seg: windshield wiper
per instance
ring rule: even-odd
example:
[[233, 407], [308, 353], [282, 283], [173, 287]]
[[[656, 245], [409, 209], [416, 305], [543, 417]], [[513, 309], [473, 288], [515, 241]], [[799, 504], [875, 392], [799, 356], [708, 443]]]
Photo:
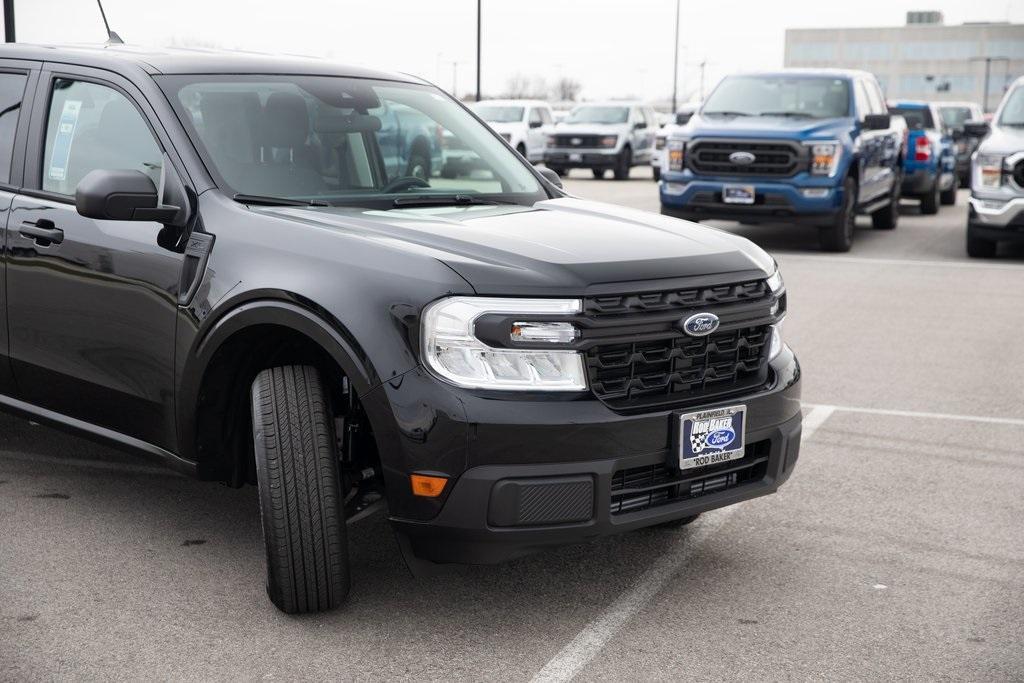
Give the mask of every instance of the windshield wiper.
[[396, 208], [406, 208], [426, 206], [478, 205], [518, 204], [518, 202], [481, 198], [466, 194], [447, 194], [441, 195], [402, 197], [396, 198], [391, 205]]
[[746, 112], [734, 111], [722, 110], [717, 111], [705, 111], [701, 113], [704, 115], [712, 115], [735, 116], [752, 116], [753, 114]]
[[321, 200], [308, 200], [269, 196], [255, 195], [241, 193], [237, 193], [232, 196], [233, 200], [241, 203], [268, 206], [296, 206], [319, 207], [327, 207], [331, 204]]
[[812, 115], [803, 112], [793, 111], [778, 111], [774, 112], [768, 111], [770, 112], [760, 112], [757, 116], [766, 117], [770, 116], [779, 117], [789, 117], [812, 118]]

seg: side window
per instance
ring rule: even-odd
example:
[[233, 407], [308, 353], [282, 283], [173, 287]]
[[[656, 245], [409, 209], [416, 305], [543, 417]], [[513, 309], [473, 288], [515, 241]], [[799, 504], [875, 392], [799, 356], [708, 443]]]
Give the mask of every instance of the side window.
[[646, 126], [646, 123], [644, 119], [640, 109], [636, 108], [630, 108], [630, 123], [634, 125], [638, 124], [642, 124], [642, 126]]
[[162, 152], [142, 115], [126, 97], [111, 87], [88, 82], [59, 78], [54, 80], [47, 125], [42, 173], [42, 190], [72, 196], [81, 179], [92, 170], [137, 170], [146, 173], [158, 183], [162, 161]]
[[868, 80], [865, 84], [872, 112], [876, 114], [883, 114], [887, 113], [887, 108], [884, 99], [878, 86], [874, 81]]
[[539, 109], [535, 108], [531, 108], [529, 115], [529, 124], [542, 124], [542, 118]]
[[5, 183], [9, 182], [15, 135], [27, 77], [21, 74], [0, 73], [0, 182]]
[[547, 125], [551, 124], [553, 120], [551, 112], [548, 108], [544, 107], [539, 110], [541, 120], [543, 125]]

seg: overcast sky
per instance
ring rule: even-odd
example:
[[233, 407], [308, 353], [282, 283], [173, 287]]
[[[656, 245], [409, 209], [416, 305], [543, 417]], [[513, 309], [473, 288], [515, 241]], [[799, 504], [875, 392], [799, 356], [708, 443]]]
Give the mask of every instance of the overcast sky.
[[[247, 0], [104, 0], [110, 24], [128, 43], [153, 46], [194, 45], [321, 56], [344, 62], [409, 72], [427, 78], [450, 90], [456, 61], [459, 96], [475, 90], [476, 0]], [[587, 98], [635, 96], [650, 99], [670, 96], [675, 0], [483, 0], [483, 92], [499, 94], [514, 74], [553, 80], [566, 75], [581, 82]], [[697, 91], [700, 61], [707, 60], [707, 88], [723, 75], [736, 70], [781, 67], [785, 28], [903, 25], [906, 10], [936, 9], [944, 12], [946, 24], [990, 20], [1024, 23], [1024, 1], [994, 0], [862, 0], [838, 1], [750, 0], [683, 0], [681, 16], [680, 93]], [[15, 0], [18, 41], [25, 42], [101, 42], [106, 39], [95, 0]]]

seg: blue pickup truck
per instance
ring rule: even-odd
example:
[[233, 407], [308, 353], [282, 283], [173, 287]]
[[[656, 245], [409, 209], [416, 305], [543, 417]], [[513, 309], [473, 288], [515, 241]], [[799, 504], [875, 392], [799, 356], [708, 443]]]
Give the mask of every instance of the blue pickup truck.
[[940, 205], [953, 205], [956, 201], [958, 179], [956, 169], [956, 149], [952, 131], [947, 128], [936, 104], [917, 101], [890, 102], [889, 109], [891, 114], [900, 116], [906, 121], [909, 131], [904, 167], [902, 190], [904, 196], [920, 199], [921, 214], [932, 215], [937, 213]]
[[817, 226], [822, 249], [848, 252], [852, 243], [856, 214], [870, 214], [875, 229], [892, 229], [897, 226], [906, 125], [901, 118], [889, 115], [878, 83], [872, 75], [862, 71], [789, 69], [780, 71], [729, 76], [720, 83], [686, 126], [669, 136], [659, 186], [662, 213], [691, 220], [720, 219], [754, 223], [791, 223]]

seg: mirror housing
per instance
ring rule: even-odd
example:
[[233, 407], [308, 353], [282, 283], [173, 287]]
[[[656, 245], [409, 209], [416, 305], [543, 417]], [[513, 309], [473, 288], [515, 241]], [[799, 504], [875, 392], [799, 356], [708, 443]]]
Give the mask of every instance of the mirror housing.
[[693, 116], [693, 112], [680, 112], [675, 114], [675, 124], [681, 126], [686, 125]]
[[140, 221], [153, 221], [166, 224], [173, 222], [180, 212], [179, 206], [160, 205], [158, 191], [150, 177], [141, 171], [96, 169], [90, 172], [79, 182], [75, 195], [76, 211], [84, 217], [105, 220]]
[[868, 114], [864, 117], [863, 124], [863, 128], [867, 130], [881, 130], [888, 129], [891, 124], [891, 114]]
[[985, 138], [989, 133], [991, 128], [988, 122], [981, 120], [969, 120], [964, 123], [963, 128], [965, 136], [972, 138]]
[[562, 190], [563, 186], [561, 179], [556, 172], [547, 167], [536, 169], [548, 182]]
[[530, 129], [531, 128], [539, 128], [543, 125], [543, 121], [530, 121], [528, 124]]
[[647, 126], [645, 122], [643, 121], [638, 121], [634, 123], [633, 128], [635, 130], [641, 130], [646, 128]]

